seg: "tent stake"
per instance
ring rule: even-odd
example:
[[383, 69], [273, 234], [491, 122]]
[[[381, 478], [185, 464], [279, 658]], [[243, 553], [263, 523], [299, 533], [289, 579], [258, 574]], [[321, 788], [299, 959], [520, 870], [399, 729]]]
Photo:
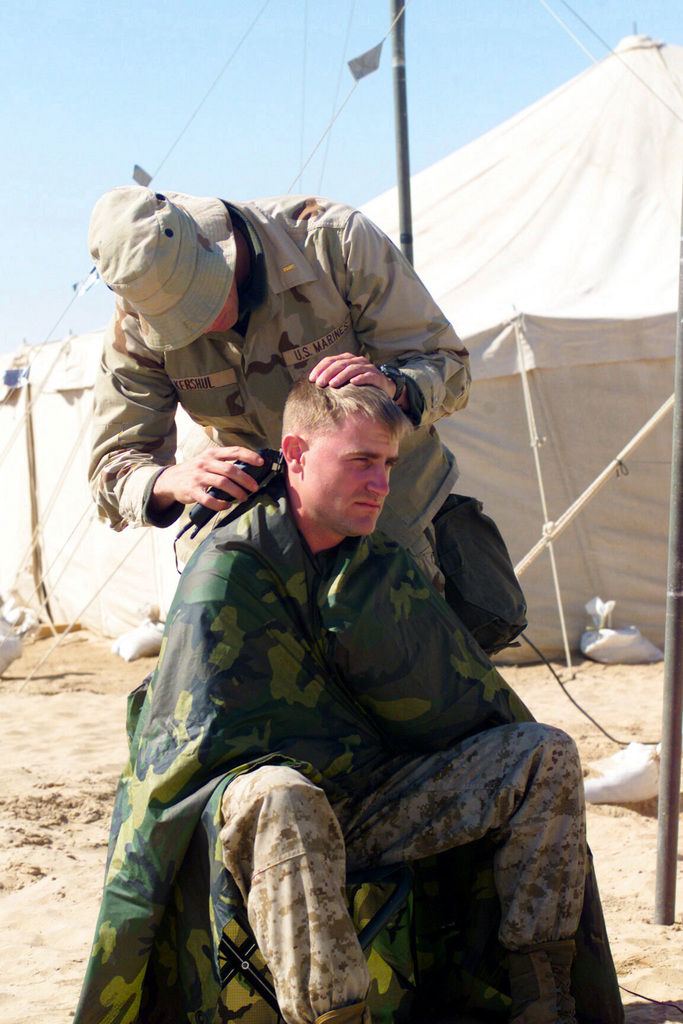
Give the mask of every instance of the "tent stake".
[[683, 715], [683, 522], [681, 477], [683, 473], [683, 236], [680, 250], [678, 311], [675, 359], [675, 390], [673, 424], [665, 641], [665, 653], [661, 761], [658, 812], [658, 827], [655, 923], [665, 925], [674, 924], [678, 849], [678, 826], [681, 778], [681, 734]]

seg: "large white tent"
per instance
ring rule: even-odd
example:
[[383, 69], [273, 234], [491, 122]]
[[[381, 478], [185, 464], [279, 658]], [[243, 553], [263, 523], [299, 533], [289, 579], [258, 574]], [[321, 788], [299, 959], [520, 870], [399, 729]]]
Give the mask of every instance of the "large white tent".
[[[477, 496], [500, 525], [516, 565], [542, 536], [545, 521], [556, 521], [672, 394], [683, 174], [683, 49], [634, 35], [623, 40], [612, 55], [492, 131], [411, 179], [416, 268], [472, 353], [474, 383], [469, 408], [439, 425], [441, 435], [457, 455], [462, 473], [456, 489]], [[614, 625], [637, 625], [652, 642], [663, 646], [672, 417], [665, 417], [553, 544], [570, 645], [575, 648], [586, 623], [585, 603], [595, 596], [616, 600]], [[564, 649], [547, 550], [523, 573], [522, 582], [530, 604], [529, 637], [549, 655]], [[396, 190], [368, 203], [364, 212], [398, 240]], [[548, 514], [543, 513], [532, 442], [537, 451]], [[527, 373], [529, 402], [525, 404], [522, 369]]]
[[142, 529], [115, 533], [98, 519], [87, 482], [94, 377], [101, 356], [103, 330], [34, 348], [28, 346], [0, 359], [0, 534], [0, 599], [37, 610], [43, 619], [64, 627], [76, 621], [106, 635], [115, 636], [137, 625], [156, 606], [163, 616], [178, 583], [172, 548], [173, 531]]
[[[471, 350], [475, 382], [469, 407], [439, 426], [445, 440], [456, 452], [462, 469], [458, 490], [478, 496], [502, 528], [515, 564], [536, 544], [544, 526], [520, 371], [526, 369], [537, 432], [549, 520], [556, 520], [672, 393], [683, 158], [683, 49], [638, 36], [623, 40], [616, 53], [491, 132], [412, 178], [416, 268]], [[102, 331], [0, 357], [0, 385], [8, 368], [17, 371], [17, 381], [0, 386], [0, 537], [0, 598], [14, 593], [21, 604], [47, 600], [55, 622], [79, 620], [111, 636], [135, 625], [151, 603], [166, 609], [176, 584], [171, 531], [129, 530], [117, 534], [97, 520], [86, 483], [92, 386], [101, 347]], [[570, 641], [575, 645], [586, 622], [584, 603], [596, 595], [617, 601], [615, 625], [635, 623], [652, 642], [663, 645], [671, 434], [667, 416], [553, 545]], [[530, 608], [529, 636], [549, 655], [563, 649], [547, 554], [543, 553], [522, 577]], [[368, 203], [365, 211], [394, 237], [398, 235], [395, 191]]]

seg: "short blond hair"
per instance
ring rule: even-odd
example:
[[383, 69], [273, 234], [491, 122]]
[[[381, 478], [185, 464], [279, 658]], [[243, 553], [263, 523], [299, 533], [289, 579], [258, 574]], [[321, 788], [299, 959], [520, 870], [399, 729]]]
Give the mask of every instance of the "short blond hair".
[[284, 406], [282, 436], [299, 433], [328, 433], [340, 425], [351, 415], [358, 414], [385, 426], [392, 437], [399, 441], [410, 427], [410, 422], [398, 406], [380, 388], [370, 385], [360, 386], [348, 384], [338, 388], [321, 387], [303, 377], [292, 386]]

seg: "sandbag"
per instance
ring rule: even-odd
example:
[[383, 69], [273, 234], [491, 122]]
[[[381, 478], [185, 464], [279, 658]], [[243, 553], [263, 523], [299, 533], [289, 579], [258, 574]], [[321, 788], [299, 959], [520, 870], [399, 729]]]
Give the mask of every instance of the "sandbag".
[[13, 634], [12, 626], [0, 617], [0, 676], [4, 673], [12, 662], [22, 656], [23, 651], [23, 643], [20, 637]]
[[612, 600], [604, 602], [600, 597], [595, 597], [585, 604], [585, 609], [591, 617], [593, 626], [586, 629], [580, 638], [580, 650], [588, 657], [598, 662], [610, 664], [639, 664], [656, 662], [663, 660], [663, 652], [642, 635], [635, 624], [616, 629], [612, 627], [611, 618], [616, 602]]
[[164, 623], [150, 619], [145, 619], [140, 625], [133, 630], [122, 635], [115, 640], [111, 647], [112, 652], [119, 655], [128, 662], [144, 657], [155, 656], [159, 654], [164, 630]]
[[609, 758], [595, 765], [601, 772], [599, 777], [584, 779], [584, 789], [587, 802], [594, 803], [633, 803], [651, 799], [658, 795], [660, 755], [660, 744], [643, 744], [633, 742]]

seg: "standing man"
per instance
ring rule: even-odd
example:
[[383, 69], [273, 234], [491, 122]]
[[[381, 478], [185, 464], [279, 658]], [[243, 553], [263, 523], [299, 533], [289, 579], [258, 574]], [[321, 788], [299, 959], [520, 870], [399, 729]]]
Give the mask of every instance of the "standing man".
[[[536, 722], [402, 547], [373, 531], [388, 492], [406, 419], [379, 389], [368, 387], [319, 388], [303, 380], [295, 385], [285, 407], [282, 447], [286, 470], [212, 531], [184, 571], [168, 620], [160, 660], [145, 697], [132, 700], [130, 756], [117, 793], [103, 903], [76, 1024], [155, 1024], [246, 1019], [244, 1008], [224, 1003], [218, 968], [220, 938], [240, 897], [274, 980], [280, 1008], [288, 1024], [369, 1024], [369, 1018], [406, 1020], [406, 998], [426, 1021], [476, 1007], [521, 1024], [617, 1024], [623, 1017], [597, 895], [589, 888], [581, 769], [575, 744], [564, 732]], [[345, 870], [414, 862], [416, 880], [411, 941], [397, 1003], [382, 1003], [396, 959], [380, 961], [380, 989], [369, 999], [370, 975], [343, 898]], [[474, 851], [481, 871], [469, 876], [455, 854]], [[570, 976], [577, 934], [579, 975]]]
[[[328, 199], [289, 196], [239, 204], [131, 186], [106, 192], [93, 209], [88, 244], [99, 274], [116, 296], [115, 314], [107, 330], [95, 397], [95, 430], [90, 479], [100, 513], [118, 531], [129, 524], [165, 526], [175, 521], [185, 505], [199, 502], [217, 511], [228, 505], [206, 493], [212, 485], [243, 501], [257, 486], [234, 462], [260, 463], [257, 448], [278, 448], [283, 404], [293, 381], [303, 377], [334, 389], [349, 382], [378, 387], [398, 404], [414, 425], [402, 444], [400, 463], [379, 526], [428, 566], [432, 559], [431, 522], [459, 475], [453, 454], [441, 444], [432, 424], [466, 405], [470, 381], [468, 354], [416, 274], [384, 234], [358, 211]], [[175, 412], [179, 403], [204, 431], [200, 452], [176, 465]]]

